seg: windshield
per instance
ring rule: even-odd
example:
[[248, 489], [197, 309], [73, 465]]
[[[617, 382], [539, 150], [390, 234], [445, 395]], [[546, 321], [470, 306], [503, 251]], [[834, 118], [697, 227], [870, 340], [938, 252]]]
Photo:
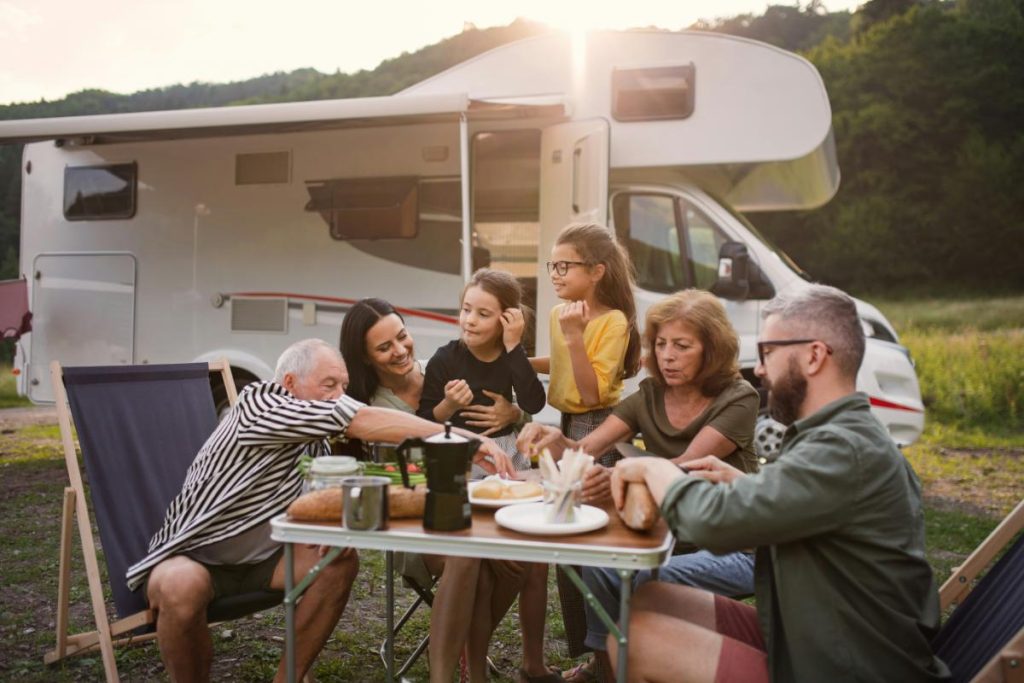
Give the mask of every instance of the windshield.
[[803, 269], [784, 251], [757, 229], [751, 221], [743, 214], [736, 210], [729, 204], [723, 201], [718, 197], [714, 197], [717, 202], [761, 241], [771, 249], [782, 261], [802, 278], [808, 281], [812, 280], [811, 276]]

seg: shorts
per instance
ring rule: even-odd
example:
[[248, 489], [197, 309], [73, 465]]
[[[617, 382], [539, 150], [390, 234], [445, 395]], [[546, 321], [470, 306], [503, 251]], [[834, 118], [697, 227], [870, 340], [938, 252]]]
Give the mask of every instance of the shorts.
[[275, 569], [283, 554], [283, 547], [277, 550], [265, 560], [254, 564], [220, 565], [203, 564], [210, 575], [214, 591], [214, 599], [264, 590], [269, 590]]
[[723, 638], [722, 648], [719, 657], [715, 682], [740, 681], [755, 683], [767, 683], [769, 679], [766, 648], [759, 624], [756, 609], [751, 606], [716, 594], [714, 598], [716, 630]]
[[[592, 432], [606, 420], [613, 412], [613, 407], [608, 407], [577, 414], [569, 413], [562, 413], [561, 424], [561, 429], [564, 435], [575, 441], [581, 440]], [[605, 453], [595, 455], [595, 461], [607, 467], [613, 466], [617, 460], [621, 458], [616, 449], [612, 448]]]

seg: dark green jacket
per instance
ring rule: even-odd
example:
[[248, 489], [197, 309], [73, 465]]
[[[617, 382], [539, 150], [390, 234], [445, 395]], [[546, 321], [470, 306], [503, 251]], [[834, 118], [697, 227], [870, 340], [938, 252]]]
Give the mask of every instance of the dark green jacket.
[[836, 401], [788, 427], [778, 461], [729, 485], [714, 485], [698, 478], [684, 477], [669, 488], [661, 510], [678, 537], [718, 553], [758, 546], [755, 568], [756, 603], [773, 681], [865, 681], [930, 681], [948, 678], [947, 668], [932, 653], [928, 643], [939, 623], [939, 604], [933, 576], [924, 554], [924, 528], [919, 480], [880, 423], [872, 416], [866, 394], [855, 393]]

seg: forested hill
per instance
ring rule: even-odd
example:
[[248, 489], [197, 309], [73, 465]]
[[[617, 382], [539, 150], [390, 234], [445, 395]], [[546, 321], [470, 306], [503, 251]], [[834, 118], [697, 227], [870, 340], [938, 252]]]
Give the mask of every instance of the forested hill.
[[[754, 38], [802, 53], [820, 69], [831, 97], [842, 182], [837, 197], [816, 211], [752, 215], [752, 219], [817, 279], [861, 292], [1024, 291], [1024, 74], [1024, 0], [870, 0], [854, 13], [828, 13], [819, 0], [804, 7], [769, 6], [763, 14], [732, 17], [691, 27]], [[0, 106], [0, 119], [45, 117], [382, 95], [391, 94], [495, 46], [550, 30], [522, 19], [506, 27], [468, 30], [431, 46], [387, 60], [369, 72], [323, 74], [308, 68], [225, 84], [192, 83], [122, 95], [96, 90], [82, 91], [59, 101]], [[17, 275], [18, 214], [20, 203], [19, 147], [0, 145], [0, 279]]]

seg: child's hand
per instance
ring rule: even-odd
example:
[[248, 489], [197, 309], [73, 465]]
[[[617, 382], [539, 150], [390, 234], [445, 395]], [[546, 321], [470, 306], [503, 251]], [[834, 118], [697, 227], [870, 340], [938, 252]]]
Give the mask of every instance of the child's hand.
[[559, 314], [559, 322], [563, 335], [567, 338], [574, 336], [582, 336], [585, 329], [590, 320], [590, 314], [589, 307], [585, 301], [574, 301], [566, 304], [561, 310]]
[[525, 327], [525, 320], [522, 310], [517, 308], [507, 308], [501, 315], [500, 319], [503, 330], [503, 341], [506, 351], [511, 352], [521, 341]]
[[456, 379], [448, 382], [445, 386], [445, 399], [455, 410], [471, 405], [473, 398], [473, 393], [467, 382], [461, 379]]

